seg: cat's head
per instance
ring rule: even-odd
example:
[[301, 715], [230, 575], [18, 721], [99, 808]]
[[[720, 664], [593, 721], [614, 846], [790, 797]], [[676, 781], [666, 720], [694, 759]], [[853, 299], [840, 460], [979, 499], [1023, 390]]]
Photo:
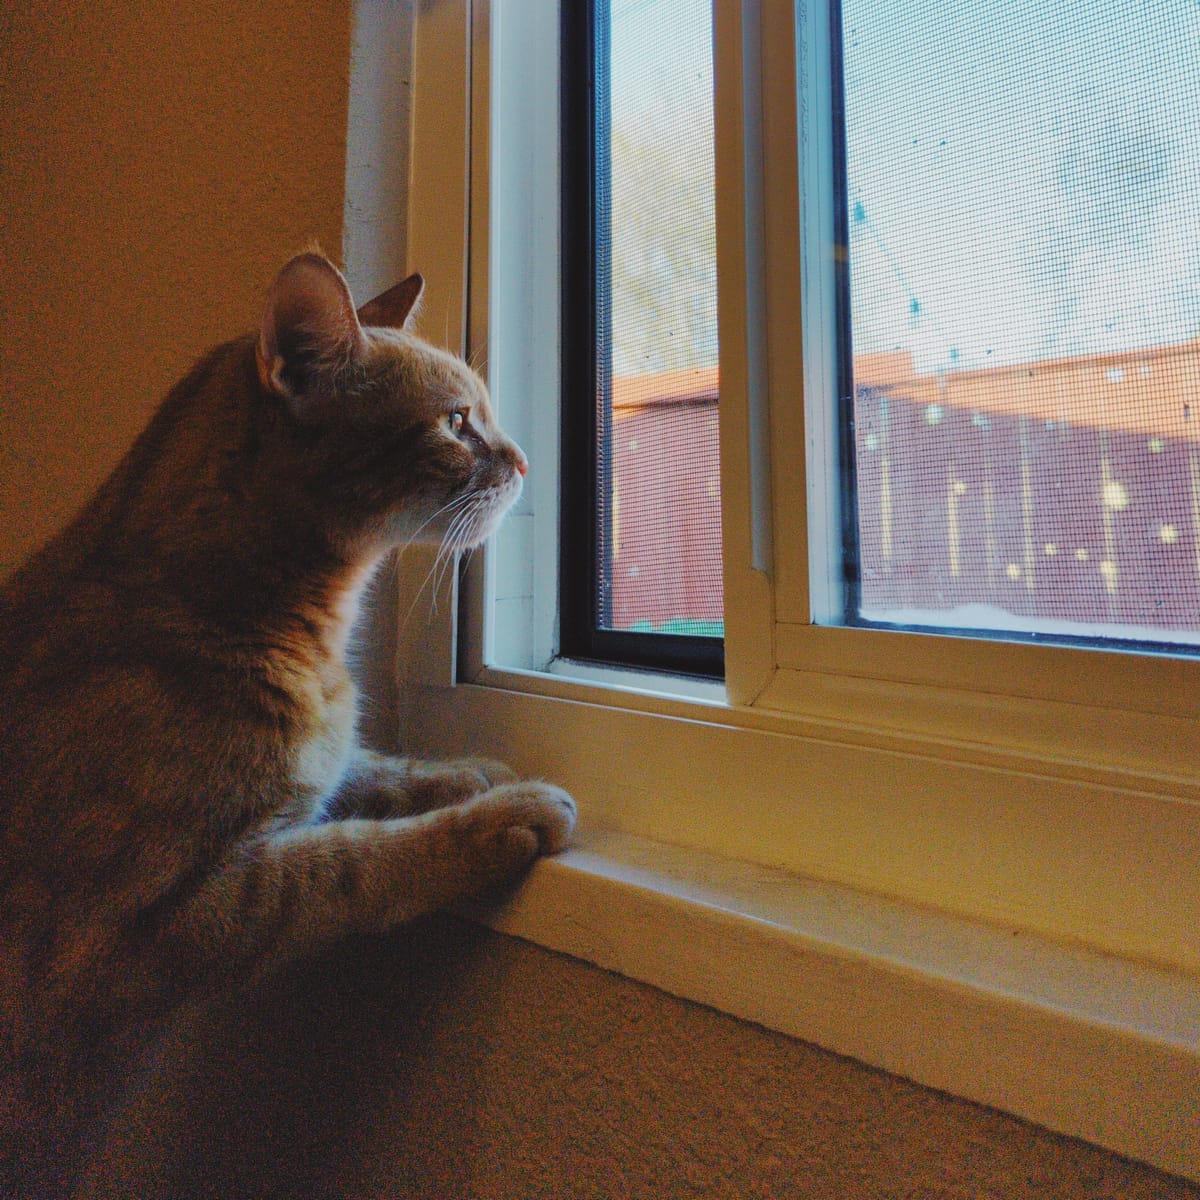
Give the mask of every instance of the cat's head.
[[498, 428], [483, 380], [460, 359], [423, 341], [408, 327], [424, 286], [416, 274], [356, 310], [346, 280], [324, 256], [308, 252], [290, 260], [275, 280], [268, 299], [256, 350], [259, 382], [281, 407], [303, 450], [309, 486], [326, 519], [346, 537], [364, 539], [379, 549], [413, 541], [447, 544], [457, 550], [475, 547], [490, 534], [520, 492], [528, 462], [519, 447]]

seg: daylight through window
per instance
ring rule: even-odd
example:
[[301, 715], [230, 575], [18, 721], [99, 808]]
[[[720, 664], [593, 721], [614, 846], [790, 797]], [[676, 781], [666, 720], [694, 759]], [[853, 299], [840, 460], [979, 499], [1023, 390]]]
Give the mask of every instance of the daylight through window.
[[853, 468], [846, 503], [850, 509], [851, 621], [1200, 644], [1200, 54], [1200, 6], [1191, 0], [977, 0], [847, 0], [840, 6], [845, 160], [844, 215], [849, 255], [842, 361], [853, 377]]
[[[724, 618], [717, 407], [719, 394], [714, 195], [712, 12], [709, 0], [595, 0], [586, 32], [593, 81], [587, 125], [581, 132], [592, 148], [587, 181], [567, 169], [564, 214], [572, 221], [590, 200], [586, 244], [567, 254], [568, 275], [579, 258], [590, 257], [593, 304], [575, 372], [567, 371], [563, 405], [569, 420], [587, 402], [586, 435], [576, 444], [586, 459], [573, 473], [590, 477], [590, 493], [576, 509], [592, 530], [587, 557], [578, 573], [565, 566], [564, 647], [571, 655], [719, 673]], [[578, 94], [582, 72], [567, 66], [563, 92]], [[578, 313], [569, 311], [566, 343], [583, 328]], [[564, 277], [564, 295], [579, 295], [576, 278]], [[572, 621], [588, 626], [573, 640]]]
[[618, 629], [721, 635], [722, 583], [717, 434], [718, 364], [713, 173], [713, 95], [711, 6], [708, 0], [612, 0], [610, 12], [608, 112], [600, 116], [598, 134], [608, 151], [607, 197], [601, 197], [598, 236], [608, 235], [607, 273], [599, 281], [600, 364], [601, 478], [608, 486], [600, 577], [602, 625]]

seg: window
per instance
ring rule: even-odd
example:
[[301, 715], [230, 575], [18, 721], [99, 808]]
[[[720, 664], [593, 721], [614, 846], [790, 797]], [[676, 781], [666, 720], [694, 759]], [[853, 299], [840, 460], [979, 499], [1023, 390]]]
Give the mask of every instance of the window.
[[843, 0], [835, 52], [837, 138], [844, 146], [837, 238], [848, 247], [848, 268], [841, 273], [840, 364], [852, 376], [852, 458], [845, 475], [849, 621], [1083, 638], [1200, 645], [1200, 120], [1200, 64], [1192, 50], [1200, 33], [1200, 12], [1194, 4], [1072, 4]]
[[564, 656], [720, 674], [723, 624], [718, 423], [719, 376], [714, 212], [711, 5], [705, 0], [601, 0], [564, 11], [561, 100], [564, 126], [563, 203], [563, 295], [580, 299], [563, 307], [564, 518], [560, 650]]
[[[855, 453], [836, 417], [840, 382], [838, 220], [870, 272], [890, 271], [849, 199], [837, 215], [836, 33], [827, 3], [714, 5], [714, 203], [720, 359], [719, 429], [725, 683], [688, 688], [670, 674], [587, 669], [560, 652], [560, 578], [570, 551], [560, 534], [561, 422], [570, 349], [563, 341], [563, 306], [591, 302], [589, 290], [564, 292], [561, 265], [568, 243], [559, 199], [572, 151], [558, 125], [561, 33], [558, 7], [535, 0], [475, 4], [434, 6], [418, 20], [417, 77], [440, 82], [415, 92], [414, 180], [438, 170], [446, 202], [430, 206], [413, 192], [408, 257], [430, 280], [423, 325], [485, 363], [499, 415], [532, 459], [525, 497], [485, 554], [475, 555], [462, 578], [460, 602], [404, 627], [402, 714], [410, 745], [473, 745], [575, 790], [588, 823], [827, 880], [1185, 970], [1200, 971], [1200, 896], [1193, 883], [1200, 864], [1200, 663], [1187, 655], [973, 637], [847, 623], [843, 464]], [[922, 405], [910, 415], [914, 436], [975, 428], [945, 401], [940, 426]], [[895, 378], [858, 371], [864, 409], [896, 394]], [[464, 10], [455, 49], [420, 29]], [[960, 499], [960, 563], [968, 563], [966, 498]], [[469, 161], [459, 201], [446, 172]], [[893, 248], [874, 199], [863, 210]], [[860, 463], [858, 495], [877, 486]], [[463, 152], [446, 140], [454, 111]], [[583, 403], [595, 405], [594, 359]], [[949, 512], [953, 489], [939, 496], [939, 521]], [[468, 81], [452, 65], [470, 60]]]
[[[451, 580], [432, 617], [414, 603], [422, 566], [402, 573], [399, 706], [405, 744], [433, 753], [461, 746], [511, 761], [523, 773], [554, 779], [575, 793], [586, 837], [639, 843], [645, 863], [669, 842], [683, 854], [714, 855], [725, 873], [752, 888], [764, 869], [810, 880], [815, 891], [870, 892], [912, 911], [993, 925], [989, 945], [1032, 934], [1022, 969], [1048, 981], [1044, 996], [1075, 995], [1080, 986], [1057, 956], [1040, 957], [1053, 942], [1098, 950], [1112, 991], [1106, 1012], [1131, 1011], [1129, 1023], [1104, 1026], [1107, 1016], [1058, 1040], [1039, 1009], [1031, 1025], [999, 1031], [968, 997], [950, 1039], [921, 1039], [933, 1068], [863, 1057], [1005, 1107], [1027, 1089], [1028, 1063], [1051, 1063], [1039, 1077], [1076, 1117], [1058, 1126], [1171, 1166], [1196, 1171], [1195, 1145], [1176, 1120], [1181, 1098], [1195, 1095], [1194, 980], [1200, 971], [1200, 661], [1184, 648], [1143, 643], [1043, 644], [1043, 638], [952, 636], [858, 612], [854, 563], [883, 553], [867, 431], [837, 419], [858, 398], [868, 419], [916, 385], [888, 369], [853, 305], [872, 279], [895, 280], [868, 224], [897, 255], [875, 198], [856, 223], [839, 128], [837, 50], [850, 27], [825, 0], [713, 4], [713, 228], [721, 374], [717, 421], [720, 477], [724, 682], [593, 664], [567, 655], [567, 621], [559, 607], [573, 548], [560, 527], [562, 496], [571, 486], [567, 380], [576, 365], [565, 311], [595, 311], [596, 290], [570, 285], [572, 212], [563, 210], [564, 174], [580, 149], [560, 120], [563, 23], [583, 6], [541, 0], [454, 0], [418, 6], [408, 256], [429, 283], [421, 326], [484, 365], [500, 418], [532, 460], [524, 496], [493, 542]], [[978, 550], [970, 545], [972, 476], [950, 475], [949, 459], [931, 455], [949, 489], [938, 496], [939, 549], [944, 571], [953, 498], [958, 495], [960, 570]], [[977, 429], [946, 398], [931, 412], [922, 394], [905, 419], [927, 460], [937, 435], [977, 436]], [[630, 903], [639, 962], [687, 957], [689, 946], [662, 947], [646, 910]], [[828, 974], [854, 996], [862, 962], [835, 951]], [[921, 975], [915, 926], [900, 918], [902, 974]], [[587, 412], [608, 393], [597, 386], [597, 359], [591, 349], [578, 393]], [[1104, 1052], [1064, 1068], [1060, 1051], [1086, 1045], [1103, 1024]], [[865, 1026], [880, 1046], [896, 1020], [890, 999]], [[1169, 1014], [1163, 1058], [1153, 1027], [1133, 1027], [1150, 1008]], [[1024, 512], [1004, 561], [1025, 569]], [[1127, 1076], [1156, 1080], [1128, 1106], [1121, 1089]], [[920, 543], [892, 528], [892, 558]], [[952, 964], [926, 986], [955, 990]], [[1163, 37], [1163, 62], [1179, 58], [1175, 42]], [[572, 868], [539, 874], [544, 882], [571, 876]]]

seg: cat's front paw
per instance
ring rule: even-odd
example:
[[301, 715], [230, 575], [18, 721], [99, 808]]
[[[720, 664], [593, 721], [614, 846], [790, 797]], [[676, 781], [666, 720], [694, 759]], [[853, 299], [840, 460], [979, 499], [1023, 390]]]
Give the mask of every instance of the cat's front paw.
[[576, 824], [577, 812], [574, 799], [561, 788], [539, 781], [521, 781], [498, 785], [467, 802], [460, 810], [460, 817], [477, 852], [483, 856], [486, 873], [504, 876], [522, 868], [540, 854], [556, 854], [568, 845]]
[[512, 804], [519, 826], [532, 829], [538, 837], [538, 853], [543, 854], [555, 854], [566, 848], [577, 824], [577, 808], [573, 799], [564, 789], [542, 781], [528, 780], [497, 786], [485, 795], [500, 796], [504, 804]]
[[505, 763], [485, 757], [471, 757], [452, 761], [447, 765], [476, 773], [484, 782], [483, 791], [502, 784], [518, 782], [518, 774]]
[[486, 758], [466, 758], [447, 761], [414, 761], [409, 764], [406, 789], [410, 811], [419, 813], [432, 811], [461, 803], [498, 785], [515, 782], [518, 776], [506, 764]]

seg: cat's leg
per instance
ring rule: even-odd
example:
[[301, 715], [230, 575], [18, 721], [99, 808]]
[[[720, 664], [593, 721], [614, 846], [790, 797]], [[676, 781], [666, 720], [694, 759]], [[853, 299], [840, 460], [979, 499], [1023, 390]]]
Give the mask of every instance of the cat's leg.
[[424, 813], [462, 802], [499, 784], [516, 782], [515, 772], [501, 763], [483, 758], [438, 761], [386, 756], [359, 747], [344, 778], [323, 811], [323, 820], [336, 820], [354, 817], [381, 819]]
[[381, 821], [355, 819], [303, 825], [257, 837], [237, 849], [225, 865], [214, 872], [167, 927], [165, 953], [176, 956], [178, 972], [190, 972], [199, 967], [234, 970], [264, 966], [301, 955], [351, 932], [380, 932], [514, 877], [540, 853], [552, 853], [565, 847], [576, 822], [575, 804], [567, 793], [547, 783], [519, 782], [499, 785], [462, 803], [414, 817]]

